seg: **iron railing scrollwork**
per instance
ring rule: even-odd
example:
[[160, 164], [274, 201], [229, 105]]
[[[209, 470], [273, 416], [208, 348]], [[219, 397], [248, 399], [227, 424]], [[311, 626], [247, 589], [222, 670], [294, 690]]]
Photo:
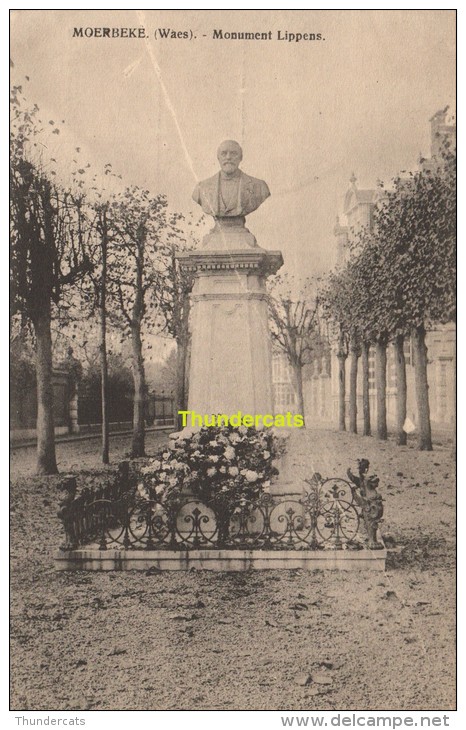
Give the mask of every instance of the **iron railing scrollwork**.
[[368, 462], [362, 459], [359, 463], [359, 478], [348, 472], [351, 481], [338, 478], [323, 479], [318, 473], [306, 481], [308, 488], [301, 499], [291, 495], [272, 495], [265, 493], [253, 502], [243, 499], [233, 507], [216, 499], [207, 504], [194, 496], [184, 496], [169, 503], [157, 498], [143, 499], [136, 491], [122, 488], [121, 483], [92, 490], [86, 488], [76, 497], [76, 481], [71, 478], [63, 480], [60, 516], [64, 526], [66, 539], [63, 550], [86, 547], [154, 550], [158, 549], [177, 550], [202, 549], [253, 549], [300, 550], [382, 548], [377, 539], [377, 528], [383, 513], [382, 497], [376, 492], [378, 481], [376, 477], [367, 477]]

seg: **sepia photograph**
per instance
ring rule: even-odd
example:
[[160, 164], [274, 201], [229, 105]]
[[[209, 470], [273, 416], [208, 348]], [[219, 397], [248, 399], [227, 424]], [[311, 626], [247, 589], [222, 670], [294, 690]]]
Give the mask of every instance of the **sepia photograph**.
[[216, 727], [231, 713], [254, 711], [261, 728], [288, 725], [449, 727], [457, 708], [456, 575], [456, 10], [256, 10], [10, 9], [10, 350], [10, 709], [17, 725], [48, 724], [84, 725], [113, 711], [131, 711], [209, 713], [204, 728]]

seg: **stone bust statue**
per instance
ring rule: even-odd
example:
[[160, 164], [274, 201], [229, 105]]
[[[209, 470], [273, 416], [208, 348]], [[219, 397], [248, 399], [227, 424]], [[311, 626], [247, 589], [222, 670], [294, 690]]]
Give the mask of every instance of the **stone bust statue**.
[[258, 208], [271, 194], [265, 181], [247, 175], [238, 168], [242, 158], [242, 148], [236, 141], [226, 140], [218, 147], [217, 156], [221, 169], [219, 173], [197, 184], [193, 193], [193, 200], [200, 205], [205, 213], [212, 216], [216, 219], [244, 217]]

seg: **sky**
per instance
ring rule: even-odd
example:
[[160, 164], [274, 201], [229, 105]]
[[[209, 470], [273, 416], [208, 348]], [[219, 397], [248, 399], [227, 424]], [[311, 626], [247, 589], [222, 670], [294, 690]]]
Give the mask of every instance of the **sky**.
[[[448, 104], [455, 105], [455, 11], [429, 10], [294, 11], [16, 10], [11, 16], [11, 56], [14, 63], [12, 81], [23, 81], [28, 101], [38, 104], [45, 120], [65, 121], [60, 137], [55, 137], [56, 155], [64, 160], [77, 145], [96, 171], [109, 162], [125, 182], [167, 194], [171, 208], [198, 219], [202, 213], [191, 197], [195, 183], [217, 172], [216, 149], [223, 139], [236, 139], [244, 148], [243, 171], [267, 181], [272, 195], [246, 222], [261, 247], [282, 250], [286, 271], [308, 277], [334, 265], [336, 249], [333, 231], [353, 171], [359, 187], [375, 187], [377, 179], [388, 181], [401, 170], [415, 168], [420, 153], [430, 155], [430, 117]], [[74, 27], [138, 28], [142, 26], [148, 38], [73, 38]], [[272, 32], [273, 41], [213, 39], [214, 32]], [[321, 33], [325, 40], [292, 42], [276, 39], [278, 33]], [[158, 28], [187, 32], [192, 38], [162, 39], [153, 35]]]

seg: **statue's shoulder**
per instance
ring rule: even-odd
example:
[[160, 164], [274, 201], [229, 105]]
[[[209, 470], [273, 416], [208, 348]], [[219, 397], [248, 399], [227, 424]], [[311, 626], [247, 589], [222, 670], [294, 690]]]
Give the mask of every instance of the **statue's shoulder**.
[[257, 190], [258, 189], [267, 197], [270, 193], [267, 183], [264, 180], [250, 176], [245, 173], [241, 170], [242, 176], [242, 184]]
[[219, 174], [220, 173], [217, 173], [212, 176], [204, 180], [199, 182], [198, 185], [200, 188], [204, 188], [204, 189], [213, 187], [213, 186], [218, 184]]
[[201, 195], [204, 199], [207, 194], [210, 198], [214, 193], [214, 196], [218, 186], [218, 179], [219, 175], [218, 173], [213, 176], [205, 180], [198, 182], [195, 187], [192, 195], [192, 199], [198, 204], [202, 204]]

